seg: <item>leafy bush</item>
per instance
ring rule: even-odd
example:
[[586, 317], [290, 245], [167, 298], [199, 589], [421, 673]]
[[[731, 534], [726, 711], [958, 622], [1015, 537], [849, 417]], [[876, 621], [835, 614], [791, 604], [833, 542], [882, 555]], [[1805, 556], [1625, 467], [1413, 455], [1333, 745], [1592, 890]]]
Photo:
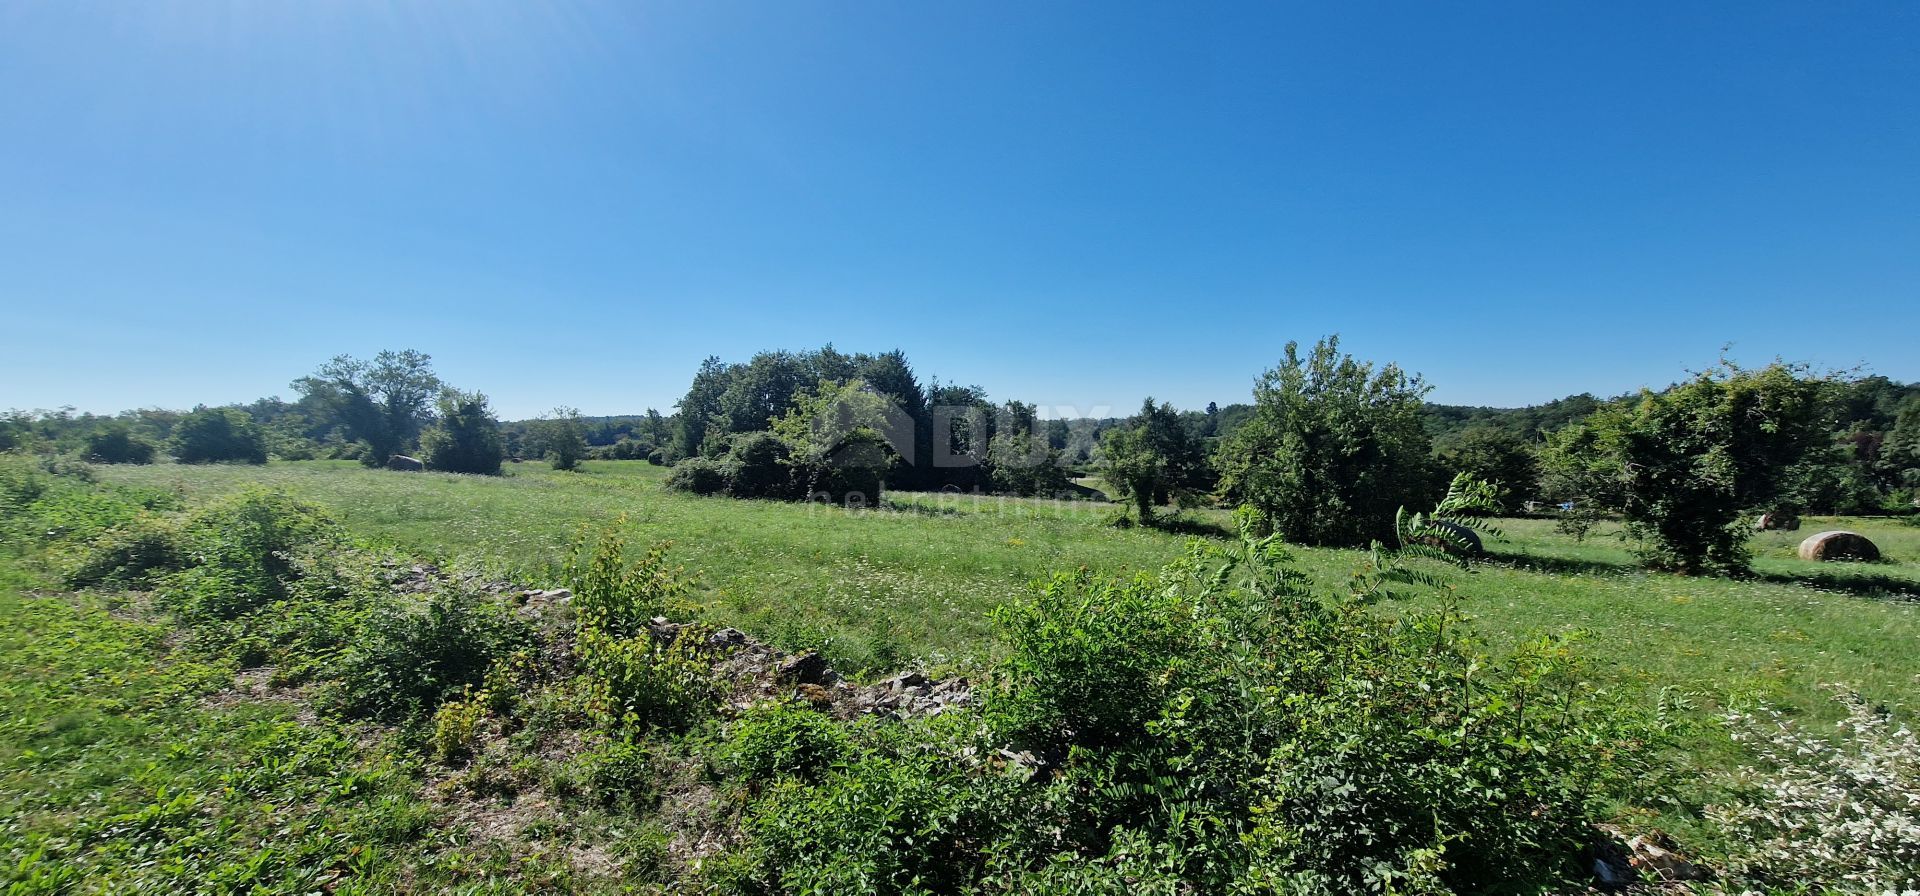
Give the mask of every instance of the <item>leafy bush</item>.
[[462, 759], [472, 755], [486, 731], [489, 714], [488, 708], [489, 696], [483, 692], [478, 694], [466, 693], [461, 698], [444, 702], [434, 713], [429, 745], [433, 753], [443, 761]]
[[621, 516], [596, 534], [583, 526], [572, 540], [560, 575], [573, 595], [572, 605], [581, 629], [620, 638], [645, 632], [648, 620], [669, 611], [689, 587], [681, 570], [666, 563], [667, 543], [657, 544], [635, 561], [626, 560], [625, 517]]
[[499, 424], [489, 409], [486, 396], [479, 393], [464, 393], [448, 389], [438, 401], [439, 421], [421, 435], [422, 459], [428, 468], [439, 471], [486, 475], [499, 475], [504, 454]]
[[342, 656], [337, 685], [332, 691], [335, 704], [348, 714], [388, 721], [416, 720], [435, 710], [452, 693], [482, 684], [490, 665], [530, 643], [531, 632], [503, 606], [462, 589], [439, 591], [424, 603], [396, 600], [372, 614], [356, 637], [356, 643]]
[[1709, 816], [1721, 826], [1732, 849], [1728, 871], [1735, 877], [1755, 885], [1826, 892], [1894, 893], [1920, 890], [1920, 741], [1913, 731], [1849, 691], [1838, 696], [1848, 713], [1839, 726], [1840, 743], [1803, 730], [1776, 711], [1733, 713], [1728, 719], [1735, 739], [1754, 747], [1769, 770], [1746, 769], [1741, 799], [1709, 810]]
[[766, 782], [748, 804], [745, 847], [722, 867], [735, 889], [791, 893], [1102, 892], [1296, 894], [1528, 892], [1584, 871], [1573, 866], [1603, 799], [1628, 792], [1649, 768], [1649, 744], [1663, 737], [1657, 712], [1641, 715], [1595, 691], [1561, 642], [1547, 639], [1499, 660], [1477, 650], [1453, 601], [1383, 619], [1354, 598], [1317, 596], [1287, 564], [1275, 538], [1246, 538], [1234, 549], [1201, 545], [1157, 576], [1107, 583], [1083, 574], [1054, 578], [1031, 601], [999, 614], [1009, 650], [985, 691], [985, 709], [950, 711], [930, 721], [837, 727], [797, 709], [773, 708], [740, 723], [719, 756], [720, 767]]
[[1826, 437], [1822, 406], [1823, 381], [1802, 377], [1797, 369], [1778, 363], [1754, 372], [1725, 363], [1663, 393], [1644, 392], [1636, 401], [1606, 406], [1585, 421], [1553, 435], [1543, 458], [1549, 477], [1570, 500], [1597, 502], [1622, 512], [1648, 566], [1688, 574], [1745, 572], [1749, 561], [1747, 514], [1781, 496], [1790, 487], [1795, 467]]
[[1228, 495], [1258, 511], [1272, 530], [1295, 542], [1317, 545], [1359, 546], [1392, 539], [1394, 515], [1399, 508], [1424, 504], [1434, 485], [1427, 432], [1421, 416], [1425, 383], [1390, 364], [1380, 370], [1338, 352], [1338, 338], [1327, 338], [1302, 358], [1295, 343], [1289, 343], [1281, 366], [1267, 372], [1256, 385], [1254, 414], [1221, 449], [1222, 487]]
[[70, 587], [81, 588], [104, 586], [127, 588], [145, 588], [155, 584], [156, 574], [178, 570], [184, 564], [186, 554], [179, 529], [173, 520], [156, 517], [142, 517], [106, 531], [72, 555], [63, 569], [63, 578]]
[[297, 558], [302, 553], [342, 546], [345, 538], [339, 527], [316, 507], [279, 492], [253, 489], [210, 503], [188, 514], [179, 527], [183, 569], [164, 584], [162, 591], [173, 607], [194, 622], [229, 619], [287, 596], [288, 586], [300, 576]]
[[88, 436], [83, 454], [88, 462], [110, 464], [133, 464], [140, 465], [152, 463], [157, 449], [152, 443], [134, 437], [125, 426], [113, 425], [96, 431]]
[[730, 487], [731, 467], [726, 461], [714, 458], [695, 457], [684, 459], [673, 465], [666, 484], [669, 489], [689, 492], [699, 495], [713, 495], [723, 493]]
[[792, 452], [788, 445], [772, 432], [757, 432], [733, 436], [727, 457], [728, 491], [733, 497], [785, 499], [795, 497], [794, 470], [790, 460]]
[[714, 761], [715, 768], [726, 776], [756, 783], [768, 782], [784, 775], [815, 781], [835, 763], [852, 752], [852, 743], [842, 726], [810, 707], [801, 704], [768, 702], [757, 705], [731, 727], [728, 738], [718, 751]]
[[266, 441], [263, 432], [248, 414], [236, 408], [208, 408], [203, 406], [188, 414], [175, 425], [171, 439], [171, 449], [177, 461], [188, 464], [231, 462], [261, 464], [267, 461]]

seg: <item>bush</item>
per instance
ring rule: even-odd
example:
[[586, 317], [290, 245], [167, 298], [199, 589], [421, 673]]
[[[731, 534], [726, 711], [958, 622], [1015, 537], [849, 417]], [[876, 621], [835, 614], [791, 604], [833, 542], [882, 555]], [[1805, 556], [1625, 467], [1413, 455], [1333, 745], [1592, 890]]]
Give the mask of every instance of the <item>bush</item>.
[[654, 449], [648, 453], [646, 458], [649, 464], [656, 466], [667, 466], [672, 464], [672, 452], [670, 448], [662, 446]]
[[421, 440], [422, 459], [429, 469], [447, 472], [487, 475], [500, 475], [503, 451], [499, 424], [488, 408], [487, 398], [479, 393], [465, 393], [449, 390], [438, 400], [439, 422], [423, 434]]
[[1256, 386], [1253, 415], [1220, 450], [1223, 489], [1228, 495], [1255, 509], [1270, 527], [1290, 541], [1314, 545], [1359, 546], [1392, 539], [1395, 511], [1404, 506], [1421, 506], [1436, 489], [1422, 409], [1427, 386], [1391, 363], [1380, 370], [1338, 352], [1338, 338], [1327, 338], [1302, 358], [1295, 343], [1288, 344], [1282, 365], [1266, 373]]
[[1745, 371], [1728, 363], [1662, 393], [1643, 392], [1637, 400], [1611, 405], [1553, 436], [1542, 459], [1556, 492], [1579, 503], [1595, 502], [1621, 511], [1647, 565], [1686, 574], [1745, 572], [1750, 558], [1748, 514], [1769, 505], [1791, 486], [1796, 466], [1826, 438], [1821, 406], [1824, 384], [1780, 363], [1758, 371]]
[[763, 703], [757, 705], [731, 727], [728, 738], [716, 755], [713, 766], [724, 775], [756, 783], [765, 783], [786, 775], [815, 781], [837, 762], [852, 753], [852, 744], [842, 726], [806, 705], [791, 703]]
[[298, 558], [301, 554], [343, 547], [345, 534], [317, 508], [282, 493], [255, 489], [213, 502], [192, 512], [180, 524], [179, 548], [183, 554], [182, 570], [163, 583], [162, 595], [191, 622], [233, 619], [244, 613], [287, 596], [289, 585], [300, 577]]
[[688, 492], [699, 495], [715, 495], [725, 492], [730, 486], [731, 465], [720, 459], [695, 457], [682, 460], [672, 466], [666, 484], [669, 489]]
[[1357, 600], [1313, 594], [1268, 537], [1227, 549], [1199, 545], [1159, 576], [1109, 583], [1082, 574], [1054, 579], [1032, 601], [999, 614], [1009, 653], [985, 689], [985, 709], [950, 711], [925, 722], [837, 726], [793, 708], [769, 708], [739, 723], [720, 755], [720, 767], [764, 782], [745, 810], [748, 843], [721, 867], [733, 886], [756, 892], [909, 893], [966, 892], [1095, 893], [1120, 889], [1156, 893], [1535, 892], [1585, 870], [1572, 866], [1604, 801], [1642, 779], [1660, 726], [1595, 692], [1563, 645], [1550, 639], [1498, 661], [1474, 649], [1453, 602], [1384, 619]]
[[624, 729], [683, 731], [709, 712], [717, 696], [709, 666], [690, 636], [663, 645], [648, 635], [617, 637], [595, 629], [582, 629], [577, 640], [577, 652], [589, 677], [593, 703], [605, 726]]
[[152, 463], [157, 449], [152, 443], [136, 438], [123, 426], [111, 426], [97, 431], [88, 436], [83, 455], [90, 463], [143, 465]]
[[449, 695], [470, 687], [480, 687], [491, 664], [532, 643], [530, 631], [503, 606], [468, 591], [453, 589], [436, 593], [424, 603], [396, 600], [374, 612], [342, 658], [338, 681], [332, 692], [335, 705], [347, 714], [392, 722], [419, 719], [434, 711]]
[[1754, 885], [1791, 891], [1889, 893], [1920, 890], [1920, 738], [1851, 692], [1838, 695], [1848, 712], [1837, 732], [1845, 739], [1838, 743], [1804, 731], [1777, 712], [1734, 713], [1727, 718], [1736, 740], [1752, 745], [1771, 768], [1765, 771], [1745, 770], [1741, 799], [1709, 810], [1709, 817], [1720, 825], [1732, 849], [1728, 869], [1734, 878]]
[[267, 454], [264, 434], [247, 413], [234, 408], [209, 408], [202, 406], [189, 413], [175, 425], [171, 439], [171, 450], [178, 462], [189, 464], [233, 462], [255, 464], [266, 463]]
[[795, 496], [794, 469], [790, 461], [792, 453], [788, 445], [769, 431], [737, 435], [732, 439], [727, 458], [728, 491], [733, 497], [752, 498], [789, 499]]

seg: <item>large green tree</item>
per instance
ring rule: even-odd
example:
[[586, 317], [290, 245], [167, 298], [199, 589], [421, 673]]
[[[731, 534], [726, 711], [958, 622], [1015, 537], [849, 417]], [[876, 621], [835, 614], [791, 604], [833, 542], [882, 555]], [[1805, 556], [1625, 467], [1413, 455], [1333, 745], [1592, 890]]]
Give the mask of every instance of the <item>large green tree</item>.
[[403, 453], [431, 420], [432, 402], [445, 386], [432, 370], [428, 354], [411, 349], [400, 351], [384, 350], [369, 362], [343, 354], [322, 365], [315, 373], [292, 382], [292, 387], [351, 439], [366, 443], [361, 462], [374, 467], [384, 467], [393, 455]]
[[1279, 366], [1266, 372], [1255, 386], [1253, 415], [1223, 444], [1218, 459], [1225, 493], [1247, 506], [1286, 540], [1305, 544], [1357, 546], [1393, 539], [1395, 515], [1401, 507], [1428, 504], [1437, 484], [1430, 458], [1430, 440], [1421, 418], [1425, 383], [1392, 363], [1380, 368], [1339, 352], [1337, 337], [1328, 337], [1303, 356], [1291, 341]]
[[1642, 393], [1638, 399], [1608, 406], [1551, 438], [1544, 460], [1557, 487], [1620, 512], [1641, 544], [1641, 554], [1650, 566], [1688, 574], [1743, 572], [1749, 563], [1747, 513], [1770, 506], [1790, 487], [1795, 466], [1826, 443], [1831, 425], [1826, 380], [1807, 377], [1802, 370], [1778, 363], [1750, 371], [1725, 362], [1665, 391]]

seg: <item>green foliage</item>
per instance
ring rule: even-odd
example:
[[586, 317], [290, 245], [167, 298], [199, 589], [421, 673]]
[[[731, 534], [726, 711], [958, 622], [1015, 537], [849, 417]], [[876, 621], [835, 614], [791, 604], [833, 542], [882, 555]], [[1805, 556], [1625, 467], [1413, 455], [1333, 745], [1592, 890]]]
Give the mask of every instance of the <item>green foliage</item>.
[[479, 393], [465, 393], [447, 389], [438, 400], [439, 421], [421, 436], [422, 459], [429, 469], [448, 472], [489, 475], [500, 475], [503, 451], [499, 424], [489, 409], [487, 397]]
[[1493, 485], [1499, 503], [1511, 509], [1532, 498], [1538, 493], [1539, 466], [1533, 442], [1501, 429], [1483, 426], [1465, 430], [1455, 435], [1444, 446], [1438, 446], [1438, 464], [1451, 475], [1467, 474]]
[[621, 729], [683, 731], [710, 713], [718, 696], [708, 663], [695, 636], [687, 633], [670, 642], [660, 642], [649, 634], [625, 637], [583, 625], [577, 636], [576, 651], [587, 674], [591, 705], [603, 726]]
[[713, 761], [715, 769], [726, 777], [756, 784], [768, 783], [786, 775], [810, 781], [817, 780], [842, 758], [852, 753], [851, 739], [842, 725], [804, 704], [767, 702], [758, 704], [729, 728], [727, 740], [722, 744]]
[[360, 460], [369, 467], [385, 467], [391, 457], [404, 451], [417, 437], [430, 418], [431, 402], [446, 387], [431, 370], [430, 355], [410, 349], [402, 351], [383, 350], [370, 363], [341, 354], [320, 367], [314, 374], [295, 381], [292, 386], [329, 423], [366, 446]]
[[1151, 520], [1154, 506], [1189, 497], [1206, 486], [1207, 474], [1204, 451], [1170, 404], [1157, 403], [1149, 397], [1138, 414], [1128, 420], [1124, 427], [1108, 431], [1101, 440], [1101, 474], [1117, 496], [1134, 506], [1143, 522]]
[[561, 407], [532, 422], [528, 430], [526, 448], [531, 455], [546, 458], [555, 470], [569, 471], [576, 469], [588, 452], [583, 421], [576, 409]]
[[290, 586], [300, 575], [299, 556], [344, 545], [344, 534], [318, 508], [278, 492], [254, 489], [212, 502], [188, 514], [179, 524], [178, 550], [183, 567], [163, 581], [162, 597], [188, 620], [196, 622], [227, 620], [286, 597]]
[[657, 544], [635, 561], [626, 559], [625, 517], [621, 516], [595, 533], [584, 526], [577, 531], [568, 549], [560, 577], [573, 594], [572, 607], [581, 628], [621, 638], [645, 632], [649, 619], [672, 610], [690, 587], [681, 570], [666, 563], [667, 543]]
[[121, 464], [148, 464], [153, 462], [157, 449], [154, 444], [136, 437], [123, 425], [110, 425], [97, 430], [87, 437], [83, 458], [92, 463]]
[[1038, 428], [1034, 405], [1008, 401], [988, 448], [986, 458], [991, 483], [995, 491], [1023, 496], [1055, 496], [1069, 487], [1069, 479], [1059, 450], [1052, 447]]
[[462, 589], [443, 589], [424, 602], [394, 600], [372, 613], [340, 660], [336, 686], [330, 691], [333, 704], [349, 715], [392, 721], [420, 720], [436, 710], [448, 697], [466, 688], [480, 688], [491, 665], [530, 644], [528, 628], [501, 604]]
[[258, 464], [267, 462], [265, 437], [252, 418], [242, 411], [231, 408], [209, 408], [202, 406], [185, 417], [174, 427], [170, 449], [178, 462], [190, 464], [232, 462]]
[[699, 457], [692, 457], [680, 461], [673, 465], [665, 484], [667, 488], [699, 495], [714, 495], [723, 493], [729, 488], [731, 477], [731, 464], [722, 459]]
[[799, 496], [795, 483], [795, 467], [791, 460], [792, 450], [784, 440], [769, 432], [753, 432], [733, 437], [724, 465], [728, 476], [727, 490], [733, 497], [748, 498], [789, 499]]
[[1394, 516], [1399, 507], [1423, 505], [1432, 487], [1428, 437], [1421, 419], [1421, 399], [1428, 387], [1392, 363], [1378, 370], [1339, 352], [1337, 337], [1328, 337], [1302, 358], [1295, 343], [1288, 344], [1282, 365], [1265, 373], [1256, 386], [1254, 416], [1221, 448], [1222, 489], [1228, 496], [1256, 510], [1267, 525], [1290, 541], [1313, 545], [1359, 546], [1393, 538]]
[[1617, 510], [1626, 518], [1629, 532], [1642, 541], [1642, 557], [1652, 567], [1689, 574], [1745, 572], [1749, 564], [1747, 515], [1779, 498], [1791, 483], [1792, 470], [1823, 438], [1822, 381], [1806, 378], [1796, 369], [1777, 363], [1753, 372], [1725, 363], [1663, 393], [1643, 392], [1638, 401], [1609, 406], [1551, 439], [1544, 461], [1558, 487]]

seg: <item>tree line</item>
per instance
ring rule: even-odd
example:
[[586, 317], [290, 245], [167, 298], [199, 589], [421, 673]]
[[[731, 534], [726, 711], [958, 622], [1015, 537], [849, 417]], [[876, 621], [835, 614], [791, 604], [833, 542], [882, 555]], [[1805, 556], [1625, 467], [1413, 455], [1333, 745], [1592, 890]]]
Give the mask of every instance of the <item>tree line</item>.
[[368, 361], [340, 355], [290, 384], [297, 397], [183, 411], [139, 410], [113, 416], [15, 411], [0, 418], [0, 447], [62, 452], [103, 463], [148, 463], [165, 454], [184, 464], [348, 457], [377, 468], [414, 455], [430, 470], [497, 475], [505, 459], [545, 459], [566, 470], [589, 458], [640, 459], [675, 467], [669, 483], [688, 491], [766, 498], [876, 499], [882, 487], [1052, 496], [1092, 493], [1072, 480], [1092, 475], [1142, 523], [1153, 523], [1160, 508], [1213, 504], [1242, 508], [1293, 542], [1354, 546], [1390, 537], [1398, 508], [1428, 505], [1463, 472], [1491, 485], [1509, 511], [1568, 506], [1574, 526], [1595, 511], [1619, 515], [1642, 540], [1651, 564], [1690, 572], [1743, 569], [1741, 517], [1750, 512], [1863, 513], [1905, 510], [1920, 496], [1920, 387], [1877, 376], [1825, 375], [1779, 363], [1755, 371], [1724, 364], [1667, 388], [1607, 399], [1582, 394], [1519, 410], [1434, 405], [1420, 376], [1355, 359], [1329, 337], [1308, 349], [1289, 343], [1279, 364], [1258, 378], [1251, 402], [1183, 411], [1150, 398], [1127, 418], [1042, 420], [1031, 403], [990, 400], [983, 388], [919, 377], [903, 352], [768, 351], [738, 363], [706, 358], [673, 413], [588, 418], [567, 407], [528, 421], [498, 421], [485, 395], [446, 384], [418, 350], [383, 351]]

